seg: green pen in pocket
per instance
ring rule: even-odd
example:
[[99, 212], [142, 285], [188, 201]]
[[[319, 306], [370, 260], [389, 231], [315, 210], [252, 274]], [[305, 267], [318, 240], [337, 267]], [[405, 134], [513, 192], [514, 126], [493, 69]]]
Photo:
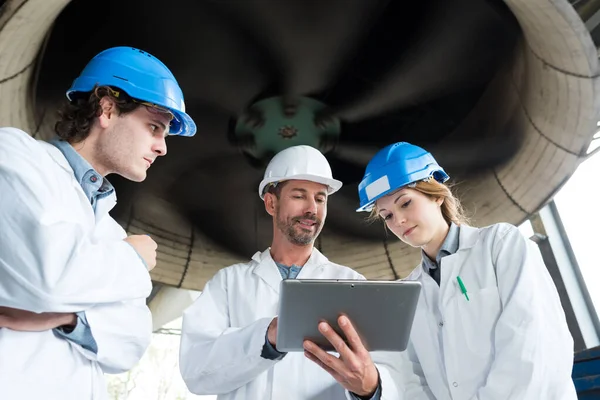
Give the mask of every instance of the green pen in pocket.
[[469, 301], [469, 299], [466, 288], [460, 277], [461, 276], [457, 276], [457, 280], [461, 291], [465, 296], [467, 301]]

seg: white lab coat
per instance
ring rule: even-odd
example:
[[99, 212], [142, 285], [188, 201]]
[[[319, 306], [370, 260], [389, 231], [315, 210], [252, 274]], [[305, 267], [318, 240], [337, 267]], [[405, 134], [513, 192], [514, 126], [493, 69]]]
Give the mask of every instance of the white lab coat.
[[[458, 252], [442, 258], [440, 287], [420, 266], [405, 279], [422, 282], [422, 289], [407, 351], [402, 354], [404, 377], [405, 399], [472, 400], [573, 400], [577, 398], [571, 378], [573, 358], [573, 343], [557, 291], [536, 245], [522, 236], [518, 229], [509, 224], [498, 224], [480, 229], [461, 225]], [[457, 276], [461, 277], [470, 300], [466, 300], [458, 285]]]
[[[256, 253], [248, 264], [238, 264], [220, 270], [206, 285], [203, 292], [193, 305], [184, 312], [180, 354], [180, 367], [183, 378], [190, 391], [197, 394], [218, 394], [219, 400], [322, 400], [345, 399], [348, 394], [329, 374], [304, 356], [303, 352], [290, 352], [280, 361], [263, 359], [261, 354], [269, 324], [276, 315], [279, 297], [279, 287], [282, 277], [268, 250]], [[332, 263], [316, 249], [299, 274], [297, 279], [365, 279], [362, 275], [348, 268]], [[382, 382], [383, 394], [382, 399], [398, 399], [398, 391], [390, 374], [390, 368], [385, 362], [393, 353], [373, 352], [372, 356], [378, 368]]]
[[151, 315], [144, 301], [151, 291], [150, 277], [143, 263], [132, 247], [122, 240], [127, 234], [108, 214], [117, 201], [114, 194], [98, 202], [96, 215], [66, 159], [56, 147], [32, 138], [24, 132], [13, 128], [0, 128], [0, 305], [38, 312], [59, 312], [66, 313], [84, 311], [98, 346], [98, 353], [94, 354], [52, 332], [20, 332], [0, 328], [0, 399], [96, 400], [108, 398], [103, 373], [118, 373], [128, 370], [138, 362], [149, 343], [151, 335]]

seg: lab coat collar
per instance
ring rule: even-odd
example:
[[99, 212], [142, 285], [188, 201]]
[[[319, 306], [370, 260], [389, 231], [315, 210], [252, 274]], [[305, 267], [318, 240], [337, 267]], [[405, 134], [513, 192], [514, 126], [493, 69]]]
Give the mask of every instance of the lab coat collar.
[[479, 239], [480, 233], [480, 229], [466, 225], [460, 225], [459, 238], [459, 251], [469, 249], [475, 245]]
[[[278, 293], [280, 284], [282, 278], [278, 268], [270, 253], [270, 247], [262, 252], [256, 252], [252, 258], [253, 262], [257, 263], [253, 272], [260, 277]], [[304, 276], [310, 276], [314, 270], [330, 262], [323, 254], [315, 248], [314, 247], [310, 257], [302, 268], [297, 278], [301, 278]]]
[[[480, 230], [477, 228], [462, 224], [459, 231], [459, 248], [456, 254], [458, 254], [473, 247], [479, 239]], [[402, 279], [412, 281], [419, 280], [423, 271], [422, 263], [421, 262], [417, 268], [415, 268], [406, 278]]]
[[[73, 185], [86, 202], [89, 203], [89, 201], [80, 184], [76, 178], [73, 169], [64, 155], [57, 147], [44, 141], [39, 141], [46, 150], [52, 159], [72, 177]], [[114, 189], [111, 194], [102, 199], [97, 205], [95, 214], [90, 204], [90, 210], [95, 216], [96, 223], [109, 213], [116, 204], [117, 199]]]
[[53, 160], [62, 168], [76, 179], [74, 172], [63, 153], [55, 146], [51, 144], [44, 141], [38, 141], [45, 149]]

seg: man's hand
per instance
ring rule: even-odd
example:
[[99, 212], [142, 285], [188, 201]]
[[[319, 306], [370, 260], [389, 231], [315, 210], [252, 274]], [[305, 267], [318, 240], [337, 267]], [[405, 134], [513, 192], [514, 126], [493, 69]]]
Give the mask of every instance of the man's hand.
[[271, 345], [275, 348], [276, 348], [277, 328], [277, 322], [278, 318], [276, 316], [271, 322], [268, 328], [267, 335], [267, 337]]
[[304, 341], [305, 356], [320, 366], [347, 390], [359, 396], [364, 397], [373, 396], [379, 384], [379, 373], [351, 322], [346, 316], [339, 316], [338, 323], [348, 341], [349, 347], [344, 341], [333, 329], [328, 323], [324, 322], [319, 323], [318, 329], [329, 341], [340, 355], [339, 358], [328, 353], [309, 340]]
[[74, 327], [77, 322], [77, 318], [75, 314], [71, 313], [35, 313], [28, 311], [5, 307], [0, 307], [0, 328], [5, 328], [17, 331], [24, 331], [37, 332], [51, 330], [63, 326], [69, 326]]
[[123, 240], [132, 245], [145, 262], [149, 271], [153, 269], [156, 265], [156, 255], [157, 243], [148, 235], [132, 235]]

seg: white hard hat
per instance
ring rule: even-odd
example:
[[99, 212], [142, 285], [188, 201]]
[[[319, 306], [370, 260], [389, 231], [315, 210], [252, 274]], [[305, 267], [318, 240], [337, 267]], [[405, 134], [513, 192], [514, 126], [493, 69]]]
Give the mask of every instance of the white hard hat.
[[283, 150], [276, 154], [269, 163], [265, 171], [264, 177], [259, 186], [259, 195], [263, 200], [265, 187], [272, 183], [289, 180], [306, 180], [322, 184], [328, 186], [328, 194], [332, 194], [339, 190], [342, 186], [342, 182], [332, 178], [331, 168], [325, 156], [318, 150], [312, 147], [305, 145], [298, 145]]

